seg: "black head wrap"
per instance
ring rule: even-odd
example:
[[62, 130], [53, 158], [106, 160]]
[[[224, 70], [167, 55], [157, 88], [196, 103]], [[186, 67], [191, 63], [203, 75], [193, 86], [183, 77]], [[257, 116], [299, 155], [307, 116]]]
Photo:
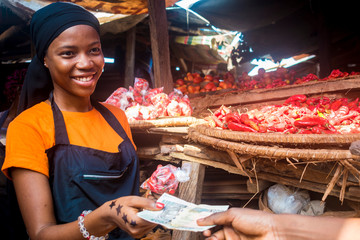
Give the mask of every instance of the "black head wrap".
[[65, 30], [76, 25], [87, 25], [91, 26], [100, 34], [100, 24], [96, 17], [91, 13], [82, 7], [72, 3], [58, 2], [48, 5], [35, 12], [32, 17], [30, 25], [30, 30], [31, 38], [36, 50], [36, 54], [29, 65], [20, 96], [18, 110], [18, 114], [40, 102], [46, 100], [53, 88], [53, 86], [49, 71], [44, 65], [44, 59], [47, 50], [52, 41], [57, 37]]

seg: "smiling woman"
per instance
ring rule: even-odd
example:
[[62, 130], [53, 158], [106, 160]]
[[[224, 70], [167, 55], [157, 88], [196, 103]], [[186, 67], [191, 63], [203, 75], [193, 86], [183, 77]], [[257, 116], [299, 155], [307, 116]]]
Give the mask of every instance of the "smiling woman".
[[[99, 36], [95, 29], [87, 25], [77, 25], [67, 29], [58, 36], [50, 45], [44, 59], [44, 65], [49, 69], [54, 87], [54, 98], [61, 110], [70, 111], [75, 111], [84, 112], [89, 111], [90, 103], [88, 97], [93, 93], [104, 66], [104, 58], [101, 49], [101, 45]], [[74, 101], [78, 101], [80, 105], [73, 105]]]
[[156, 225], [139, 218], [136, 213], [141, 209], [159, 210], [153, 200], [139, 197], [139, 182], [138, 159], [125, 113], [120, 109], [107, 104], [96, 102], [91, 98], [104, 66], [104, 61], [99, 34], [99, 22], [93, 15], [81, 7], [71, 3], [57, 2], [42, 8], [33, 15], [30, 26], [32, 38], [36, 49], [36, 55], [29, 66], [21, 94], [21, 100], [18, 110], [19, 114], [10, 124], [7, 132], [5, 161], [2, 170], [7, 177], [13, 180], [20, 208], [30, 239], [98, 239], [94, 236], [103, 236], [99, 239], [130, 239], [138, 238], [150, 231]]

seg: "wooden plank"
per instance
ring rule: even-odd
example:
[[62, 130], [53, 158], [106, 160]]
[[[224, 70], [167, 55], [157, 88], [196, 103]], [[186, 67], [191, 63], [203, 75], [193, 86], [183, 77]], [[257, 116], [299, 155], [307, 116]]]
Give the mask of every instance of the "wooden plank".
[[158, 134], [162, 134], [179, 135], [187, 135], [188, 131], [188, 127], [157, 127], [155, 128], [151, 128], [146, 131], [149, 133]]
[[169, 48], [168, 23], [166, 14], [165, 1], [153, 0], [148, 0], [148, 5], [150, 24], [149, 22], [150, 28], [151, 48], [153, 59], [155, 84], [154, 88], [164, 87], [164, 93], [170, 93], [173, 89], [173, 81], [170, 66], [170, 53]]
[[204, 165], [222, 169], [230, 173], [242, 175], [242, 171], [241, 171], [236, 167], [232, 166], [228, 164], [217, 162], [209, 160], [196, 157], [194, 157], [186, 155], [183, 153], [172, 152], [169, 156], [174, 158], [177, 159], [183, 160], [200, 163]]
[[312, 82], [303, 84], [287, 86], [274, 89], [259, 89], [243, 92], [236, 92], [236, 91], [215, 95], [207, 95], [204, 97], [198, 97], [190, 98], [191, 105], [197, 108], [206, 110], [207, 108], [216, 107], [223, 105], [241, 105], [257, 103], [266, 101], [267, 102], [278, 100], [285, 99], [295, 94], [303, 94], [307, 95], [329, 93], [339, 91], [343, 91], [347, 93], [351, 92], [360, 91], [360, 78], [350, 78], [348, 79], [333, 80]]
[[163, 135], [161, 140], [163, 143], [174, 144], [178, 144], [182, 143], [184, 144], [188, 142], [185, 138], [184, 136], [172, 135]]
[[143, 156], [141, 155], [145, 155], [149, 156], [150, 154], [150, 156], [155, 155], [160, 153], [160, 147], [156, 146], [157, 147], [139, 147], [137, 150], [137, 154]]
[[227, 194], [225, 193], [234, 194], [247, 194], [250, 192], [247, 190], [247, 186], [244, 184], [240, 185], [232, 185], [214, 186], [203, 186], [203, 190], [202, 188], [203, 193], [214, 193]]
[[183, 150], [183, 145], [179, 144], [169, 144], [159, 143], [160, 149], [161, 154], [169, 154], [171, 152], [182, 152]]
[[274, 184], [274, 183], [264, 180], [260, 179], [257, 182], [253, 181], [254, 182], [249, 182], [251, 181], [247, 180], [247, 188], [248, 192], [252, 193], [256, 193], [261, 192], [267, 188]]
[[235, 194], [231, 193], [219, 194], [215, 193], [205, 194], [203, 192], [202, 198], [203, 200], [207, 200], [224, 199], [228, 199], [243, 200], [258, 199], [259, 195], [255, 195], [251, 193], [245, 194]]
[[138, 156], [140, 160], [151, 161], [155, 160], [162, 161], [166, 162], [175, 163], [177, 164], [181, 162], [181, 160], [175, 159], [171, 157], [168, 155], [156, 154], [158, 155], [142, 155], [138, 154]]
[[[202, 190], [205, 173], [205, 166], [199, 163], [182, 161], [184, 166], [184, 163], [191, 163], [191, 171], [190, 175], [191, 177], [189, 181], [179, 184], [179, 198], [183, 199], [183, 200], [197, 204], [201, 203]], [[198, 239], [201, 235], [201, 233], [192, 232], [186, 231], [180, 231], [174, 230], [172, 236], [172, 240]]]
[[135, 70], [135, 55], [136, 35], [136, 26], [127, 31], [126, 34], [126, 43], [125, 64], [125, 75], [124, 86], [127, 88], [134, 85], [134, 81], [135, 77], [134, 78]]
[[231, 175], [232, 178], [228, 180], [219, 180], [209, 179], [206, 175], [205, 177], [204, 184], [203, 182], [203, 187], [208, 186], [218, 186], [235, 185], [246, 185], [247, 183], [247, 179], [233, 179], [237, 177], [237, 175]]
[[208, 146], [193, 144], [188, 144], [184, 145], [184, 154], [195, 157], [211, 160], [220, 162], [233, 163], [233, 162], [228, 154], [222, 151], [215, 150], [212, 148]]

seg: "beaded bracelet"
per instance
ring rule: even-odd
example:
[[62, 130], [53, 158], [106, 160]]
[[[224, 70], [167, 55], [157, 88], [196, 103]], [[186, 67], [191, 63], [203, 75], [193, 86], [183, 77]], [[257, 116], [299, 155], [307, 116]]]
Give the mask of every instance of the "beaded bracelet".
[[107, 233], [105, 236], [97, 237], [93, 235], [90, 235], [86, 228], [85, 229], [84, 222], [84, 217], [91, 212], [93, 211], [89, 210], [84, 210], [80, 215], [78, 218], [78, 225], [80, 229], [81, 234], [82, 234], [85, 239], [94, 240], [104, 240], [109, 238], [109, 236]]

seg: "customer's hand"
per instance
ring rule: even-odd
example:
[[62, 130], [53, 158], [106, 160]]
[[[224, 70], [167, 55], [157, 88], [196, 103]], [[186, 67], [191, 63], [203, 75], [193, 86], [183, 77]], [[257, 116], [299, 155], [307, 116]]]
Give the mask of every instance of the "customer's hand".
[[271, 239], [275, 239], [274, 233], [272, 232], [273, 228], [272, 214], [266, 213], [262, 211], [250, 209], [242, 208], [231, 208], [224, 212], [217, 213], [213, 214], [208, 217], [198, 220], [197, 222], [199, 226], [217, 225], [222, 226], [222, 229], [217, 231], [213, 233], [209, 230], [204, 231], [204, 236], [209, 240], [213, 240], [217, 239], [219, 240], [228, 239], [235, 240], [239, 239], [243, 240], [250, 239], [254, 240]]

